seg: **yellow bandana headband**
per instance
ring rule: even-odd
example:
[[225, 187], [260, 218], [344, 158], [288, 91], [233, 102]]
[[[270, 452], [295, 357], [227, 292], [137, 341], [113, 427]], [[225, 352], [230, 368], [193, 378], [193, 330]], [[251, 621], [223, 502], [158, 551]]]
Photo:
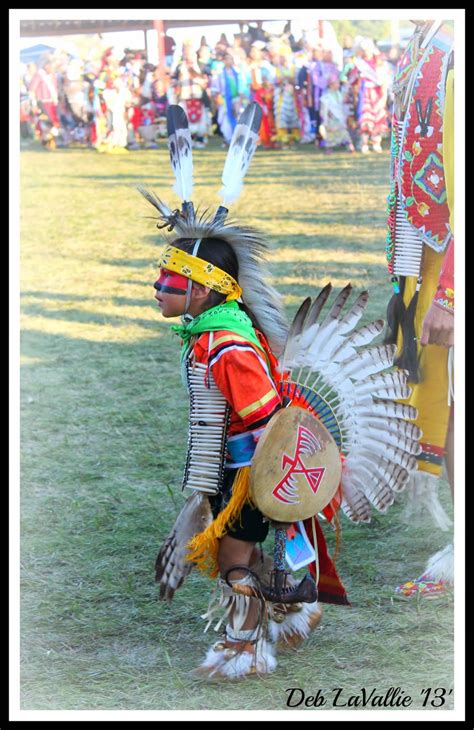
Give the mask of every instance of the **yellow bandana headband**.
[[238, 299], [242, 294], [242, 289], [234, 278], [216, 266], [198, 257], [189, 254], [182, 250], [171, 245], [167, 245], [162, 252], [159, 262], [159, 267], [164, 268], [187, 277], [200, 284], [226, 295], [226, 301], [230, 301]]

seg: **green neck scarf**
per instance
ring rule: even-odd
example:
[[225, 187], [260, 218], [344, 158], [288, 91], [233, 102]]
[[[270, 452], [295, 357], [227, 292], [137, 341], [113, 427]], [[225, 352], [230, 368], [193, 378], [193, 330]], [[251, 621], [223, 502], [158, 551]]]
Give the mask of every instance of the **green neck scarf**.
[[179, 335], [183, 341], [183, 347], [181, 353], [181, 359], [183, 359], [188, 351], [189, 341], [192, 336], [209, 331], [228, 330], [233, 332], [243, 337], [255, 345], [264, 352], [264, 350], [255, 332], [254, 328], [250, 319], [246, 313], [240, 309], [236, 301], [230, 301], [218, 305], [203, 312], [187, 324], [179, 325], [174, 325], [170, 328]]

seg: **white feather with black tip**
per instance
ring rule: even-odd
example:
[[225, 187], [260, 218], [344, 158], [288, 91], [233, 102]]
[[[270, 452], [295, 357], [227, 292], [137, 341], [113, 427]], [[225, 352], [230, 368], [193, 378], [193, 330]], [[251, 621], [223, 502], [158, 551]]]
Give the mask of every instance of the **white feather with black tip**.
[[177, 105], [169, 105], [167, 112], [168, 145], [171, 164], [176, 181], [173, 189], [183, 202], [192, 200], [193, 180], [192, 140], [189, 128], [189, 123], [185, 112], [181, 106]]
[[219, 192], [225, 205], [232, 203], [238, 198], [242, 190], [244, 179], [257, 146], [259, 138], [259, 131], [262, 118], [262, 109], [256, 102], [252, 102], [246, 108], [240, 117], [234, 130], [226, 159], [222, 176], [223, 185]]

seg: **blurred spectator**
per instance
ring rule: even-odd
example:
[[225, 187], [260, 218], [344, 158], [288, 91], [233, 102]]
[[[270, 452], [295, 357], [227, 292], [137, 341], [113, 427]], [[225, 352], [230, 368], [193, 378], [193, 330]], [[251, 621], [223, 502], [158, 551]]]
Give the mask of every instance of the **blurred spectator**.
[[313, 55], [312, 51], [306, 50], [303, 62], [297, 72], [296, 83], [295, 87], [297, 92], [299, 114], [300, 120], [301, 137], [300, 142], [305, 143], [315, 142], [316, 136], [316, 115], [314, 103], [314, 93], [312, 73], [312, 63]]
[[234, 35], [233, 45], [227, 50], [232, 54], [234, 61], [235, 66], [239, 67], [247, 63], [247, 59], [248, 57], [246, 52], [244, 49], [242, 36], [239, 34]]
[[109, 113], [110, 127], [105, 142], [106, 147], [105, 151], [114, 153], [125, 152], [127, 147], [128, 139], [127, 112], [132, 103], [131, 93], [125, 84], [123, 78], [117, 75], [108, 84], [104, 90], [103, 95]]
[[199, 59], [201, 52], [203, 50], [206, 58], [210, 58], [212, 54], [212, 49], [210, 45], [208, 43], [205, 36], [203, 36], [205, 35], [201, 36], [201, 41], [197, 53]]
[[[180, 103], [187, 111], [195, 146], [205, 146], [209, 135], [215, 132], [222, 135], [227, 143], [238, 116], [249, 100], [255, 100], [263, 109], [260, 141], [268, 149], [290, 144], [298, 138], [303, 143], [315, 141], [318, 147], [329, 147], [320, 134], [320, 104], [330, 79], [339, 74], [346, 122], [353, 144], [364, 152], [381, 149], [381, 140], [388, 130], [393, 72], [399, 49], [395, 45], [384, 58], [370, 39], [343, 37], [342, 48], [337, 42], [331, 22], [325, 21], [288, 21], [282, 33], [270, 35], [263, 30], [263, 21], [239, 24], [240, 31], [230, 45], [224, 32], [213, 50], [203, 35], [196, 54], [192, 40], [185, 43], [181, 53], [176, 52], [176, 43], [171, 36], [165, 35], [165, 68], [147, 63], [145, 50], [127, 48], [119, 59], [111, 46], [97, 60], [74, 58], [62, 50], [43, 60], [39, 69], [31, 64], [23, 68], [20, 82], [20, 122], [22, 145], [37, 138], [46, 147], [70, 145], [89, 145], [102, 152], [157, 146], [160, 139], [166, 136], [166, 109], [169, 103]], [[345, 59], [340, 73], [338, 53]]]
[[39, 67], [31, 80], [28, 90], [31, 102], [32, 111], [36, 116], [38, 129], [42, 143], [46, 146], [53, 148], [56, 146], [56, 139], [59, 135], [60, 125], [58, 114], [58, 84], [56, 76], [53, 70], [53, 66], [51, 57], [47, 56], [40, 62]]
[[230, 45], [225, 34], [226, 33], [222, 33], [219, 40], [216, 44], [215, 49], [216, 54], [218, 53], [223, 56], [227, 51]]
[[249, 31], [249, 27], [247, 23], [239, 23], [239, 36], [241, 40], [241, 45], [248, 57], [249, 55], [251, 46], [253, 41], [252, 36]]
[[211, 88], [212, 97], [217, 107], [217, 123], [226, 145], [230, 144], [231, 138], [239, 117], [245, 105], [245, 82], [242, 78], [240, 73], [235, 66], [233, 57], [230, 53], [226, 53], [224, 57], [224, 65], [221, 71], [213, 77]]
[[334, 63], [333, 56], [333, 51], [330, 49], [323, 49], [322, 54], [322, 61], [323, 75], [326, 80], [326, 86], [328, 85], [329, 79], [333, 79], [335, 76], [339, 77], [340, 70], [338, 66]]
[[297, 105], [296, 88], [296, 68], [292, 60], [291, 47], [283, 42], [278, 50], [278, 59], [275, 69], [274, 100], [275, 134], [273, 139], [284, 148], [291, 146], [295, 141], [299, 140], [301, 135]]
[[29, 83], [32, 77], [28, 75], [28, 69], [25, 64], [21, 64], [22, 68], [22, 72], [20, 74], [20, 136], [21, 142], [27, 142], [34, 139], [32, 107], [28, 90]]
[[316, 46], [312, 52], [312, 60], [310, 64], [311, 77], [313, 88], [313, 102], [316, 137], [315, 141], [317, 146], [321, 145], [322, 140], [319, 129], [321, 123], [320, 114], [320, 103], [321, 97], [326, 89], [328, 80], [325, 70], [323, 59], [323, 50], [321, 46]]
[[320, 105], [320, 132], [323, 139], [326, 152], [331, 152], [336, 148], [342, 146], [347, 148], [350, 152], [354, 152], [354, 146], [351, 139], [347, 125], [347, 114], [342, 93], [340, 89], [340, 82], [337, 74], [329, 78], [327, 88], [322, 95]]
[[172, 67], [174, 54], [176, 47], [176, 43], [174, 39], [166, 33], [164, 37], [165, 55], [165, 64], [168, 69]]
[[291, 21], [288, 21], [284, 27], [282, 36], [282, 40], [284, 40], [289, 45], [292, 52], [297, 52], [300, 48], [300, 43], [296, 41], [294, 34], [293, 36]]
[[212, 71], [212, 49], [207, 45], [202, 45], [198, 51], [197, 55], [198, 63], [200, 69], [202, 73], [209, 75]]
[[357, 116], [357, 105], [358, 89], [357, 84], [351, 83], [350, 78], [352, 79], [351, 73], [355, 67], [355, 51], [354, 47], [350, 48], [346, 47], [344, 66], [340, 75], [341, 88], [344, 104], [346, 116], [346, 122], [352, 143], [357, 150], [360, 146], [360, 138], [358, 121]]
[[250, 37], [251, 41], [251, 45], [257, 42], [263, 42], [264, 44], [269, 41], [269, 37], [267, 33], [263, 29], [263, 20], [258, 20], [253, 22], [249, 23], [248, 29], [248, 33]]
[[262, 109], [263, 115], [260, 130], [260, 141], [267, 148], [274, 148], [275, 126], [273, 107], [274, 68], [268, 61], [263, 58], [263, 49], [266, 45], [261, 41], [257, 41], [251, 45], [250, 54], [251, 94], [251, 100], [257, 102]]
[[176, 103], [180, 104], [185, 110], [187, 114], [191, 134], [195, 147], [201, 148], [207, 145], [211, 119], [207, 95], [205, 91], [208, 84], [208, 78], [201, 70], [197, 61], [197, 55], [190, 42], [184, 42], [183, 47], [183, 56], [171, 77], [171, 82], [173, 89]]
[[326, 20], [312, 20], [303, 24], [304, 30], [304, 37], [309, 46], [313, 48], [319, 47], [325, 50], [331, 50], [333, 55], [333, 61], [340, 71], [343, 61], [343, 53], [342, 48], [338, 41], [334, 28], [330, 21]]
[[354, 42], [353, 38], [350, 34], [346, 34], [343, 39], [342, 43], [343, 59], [343, 68], [347, 61], [352, 57], [354, 52], [353, 48], [354, 46]]
[[354, 87], [357, 100], [356, 113], [361, 142], [360, 147], [361, 153], [368, 153], [370, 148], [377, 153], [382, 151], [381, 143], [383, 135], [388, 132], [387, 113], [387, 95], [388, 81], [385, 66], [378, 50], [372, 40], [367, 38], [362, 38], [356, 47], [356, 56], [354, 60], [354, 65], [348, 75], [348, 80]]

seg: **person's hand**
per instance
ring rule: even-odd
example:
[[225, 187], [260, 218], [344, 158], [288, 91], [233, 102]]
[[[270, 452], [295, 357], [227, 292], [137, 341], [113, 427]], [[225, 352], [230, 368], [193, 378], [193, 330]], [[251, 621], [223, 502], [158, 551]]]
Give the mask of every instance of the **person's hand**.
[[446, 347], [451, 347], [454, 343], [454, 314], [433, 302], [426, 314], [423, 323], [420, 341], [421, 345], [434, 344]]

